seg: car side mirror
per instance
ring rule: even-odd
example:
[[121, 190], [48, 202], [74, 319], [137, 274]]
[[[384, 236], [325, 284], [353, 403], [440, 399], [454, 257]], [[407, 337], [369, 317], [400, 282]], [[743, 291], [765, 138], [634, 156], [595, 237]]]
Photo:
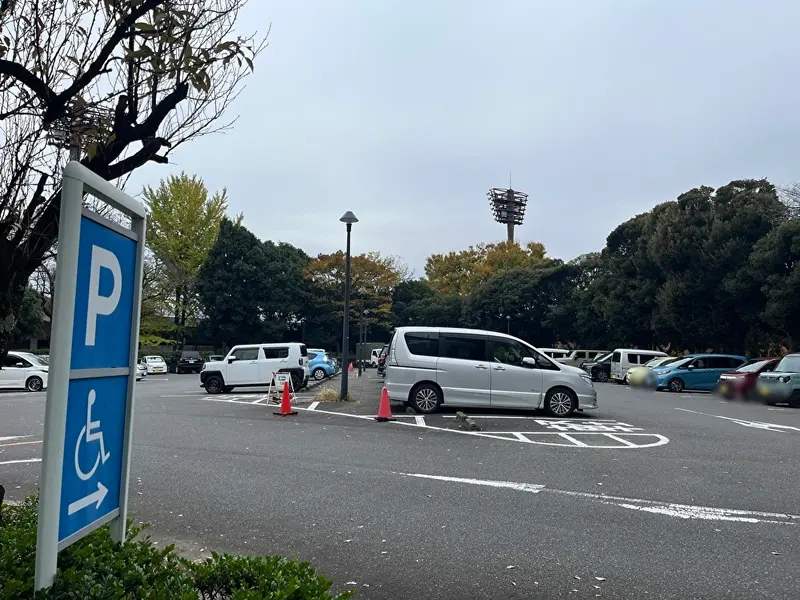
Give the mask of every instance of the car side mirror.
[[238, 358], [234, 357], [230, 357], [232, 358], [228, 358], [228, 364], [232, 364]]
[[25, 367], [24, 363], [20, 362], [17, 362], [15, 365], [15, 367], [19, 368], [23, 368]]
[[687, 368], [689, 370], [694, 370], [696, 367], [693, 365], [688, 365]]
[[529, 357], [523, 357], [522, 362], [523, 366], [530, 368], [535, 368], [538, 366], [538, 362], [535, 358]]

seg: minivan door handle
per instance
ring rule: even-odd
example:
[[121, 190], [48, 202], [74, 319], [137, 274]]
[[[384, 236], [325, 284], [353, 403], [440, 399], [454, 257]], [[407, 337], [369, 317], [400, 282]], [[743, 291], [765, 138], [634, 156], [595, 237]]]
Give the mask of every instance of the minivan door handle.
[[480, 364], [475, 366], [476, 369], [486, 369], [488, 368], [484, 365]]
[[494, 370], [498, 371], [502, 371], [507, 370], [503, 367], [501, 366], [498, 366], [494, 367]]

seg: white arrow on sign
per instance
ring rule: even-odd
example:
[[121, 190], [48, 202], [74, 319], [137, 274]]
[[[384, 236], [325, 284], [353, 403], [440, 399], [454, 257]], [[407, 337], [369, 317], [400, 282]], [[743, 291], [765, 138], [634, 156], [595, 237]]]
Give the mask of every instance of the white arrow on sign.
[[95, 502], [98, 509], [109, 491], [102, 483], [98, 482], [96, 491], [72, 503], [68, 507], [68, 514], [71, 515], [89, 506]]

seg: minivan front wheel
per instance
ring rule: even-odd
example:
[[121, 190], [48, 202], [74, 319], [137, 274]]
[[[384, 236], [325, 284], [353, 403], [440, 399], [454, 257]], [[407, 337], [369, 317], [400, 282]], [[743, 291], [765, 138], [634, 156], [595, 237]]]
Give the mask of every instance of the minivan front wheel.
[[600, 370], [596, 372], [596, 376], [595, 378], [600, 382], [607, 382], [609, 378], [609, 375], [604, 370]]
[[549, 391], [545, 399], [545, 403], [544, 407], [547, 413], [554, 417], [564, 418], [572, 414], [577, 406], [577, 399], [574, 392], [566, 388], [555, 388]]
[[436, 412], [439, 408], [442, 402], [442, 395], [440, 389], [435, 385], [428, 383], [423, 383], [413, 389], [410, 395], [410, 405], [418, 412], [428, 414]]

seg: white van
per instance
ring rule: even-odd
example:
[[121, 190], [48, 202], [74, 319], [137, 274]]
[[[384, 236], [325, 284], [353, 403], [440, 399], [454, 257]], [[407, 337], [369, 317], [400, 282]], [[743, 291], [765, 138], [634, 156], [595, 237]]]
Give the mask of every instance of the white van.
[[307, 385], [309, 377], [308, 362], [307, 358], [308, 352], [306, 346], [300, 343], [273, 343], [271, 344], [251, 344], [234, 346], [223, 361], [205, 362], [200, 373], [201, 386], [210, 394], [230, 391], [236, 387], [263, 387], [273, 382], [273, 372], [290, 372], [294, 389], [298, 391]]
[[602, 357], [610, 351], [606, 350], [595, 350], [577, 349], [572, 351], [563, 359], [559, 361], [573, 366], [579, 366], [581, 363], [594, 361]]
[[654, 358], [668, 356], [666, 353], [652, 350], [632, 349], [615, 349], [612, 355], [610, 371], [610, 378], [618, 384], [627, 383], [627, 369], [636, 366], [643, 365]]
[[544, 354], [548, 357], [560, 362], [564, 361], [570, 355], [570, 350], [566, 349], [548, 348], [538, 348], [539, 351]]
[[589, 375], [576, 367], [559, 364], [534, 347], [509, 335], [481, 330], [427, 327], [401, 327], [396, 329], [390, 344], [385, 380], [390, 400], [410, 405], [419, 413], [433, 413], [443, 404], [450, 406], [472, 406], [525, 409], [529, 410], [543, 408], [552, 416], [565, 417], [576, 411], [597, 408], [597, 395]]

